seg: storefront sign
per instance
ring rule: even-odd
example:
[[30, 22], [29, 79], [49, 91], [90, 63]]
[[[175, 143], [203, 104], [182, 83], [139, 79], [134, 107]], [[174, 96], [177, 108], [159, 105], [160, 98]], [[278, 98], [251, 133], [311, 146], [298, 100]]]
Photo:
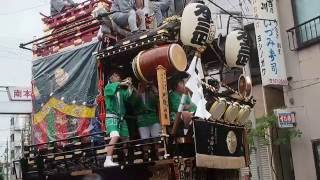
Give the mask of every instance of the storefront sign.
[[9, 100], [10, 99], [12, 101], [30, 101], [32, 100], [31, 95], [32, 94], [31, 87], [30, 88], [24, 87], [8, 87]]
[[288, 111], [284, 110], [276, 110], [276, 116], [277, 114], [279, 128], [290, 128], [295, 126], [296, 124], [295, 113], [293, 112]]
[[[257, 45], [262, 81], [263, 86], [271, 85], [287, 85], [288, 83], [286, 75], [286, 71], [284, 59], [283, 49], [282, 49], [280, 32], [279, 28], [276, 1], [274, 0], [252, 0], [253, 5], [254, 15], [257, 18], [263, 18], [269, 20], [255, 20], [255, 29]], [[275, 19], [277, 21], [271, 21]]]

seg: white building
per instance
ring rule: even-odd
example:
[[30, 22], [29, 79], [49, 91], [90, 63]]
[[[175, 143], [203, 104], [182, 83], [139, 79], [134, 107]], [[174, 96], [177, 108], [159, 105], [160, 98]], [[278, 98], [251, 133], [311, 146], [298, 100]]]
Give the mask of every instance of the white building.
[[14, 172], [13, 161], [18, 160], [22, 158], [23, 148], [25, 145], [29, 145], [31, 141], [31, 115], [24, 114], [26, 115], [14, 115], [10, 120], [10, 130], [9, 151], [9, 162], [11, 167], [10, 170], [12, 179], [16, 178], [15, 177]]

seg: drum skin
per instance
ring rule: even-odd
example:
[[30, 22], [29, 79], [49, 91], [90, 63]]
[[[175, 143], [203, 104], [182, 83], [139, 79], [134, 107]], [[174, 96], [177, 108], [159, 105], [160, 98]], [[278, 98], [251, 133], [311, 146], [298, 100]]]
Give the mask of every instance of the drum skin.
[[237, 117], [240, 110], [240, 104], [236, 102], [235, 102], [231, 104], [230, 104], [227, 109], [224, 115], [224, 119], [225, 121], [230, 123], [234, 123], [234, 122]]
[[240, 94], [244, 97], [250, 97], [252, 93], [252, 85], [251, 78], [248, 76], [241, 75], [239, 78], [238, 83], [238, 90], [239, 94]]
[[211, 119], [216, 120], [220, 120], [226, 110], [227, 106], [227, 103], [225, 99], [223, 98], [219, 98], [218, 100], [213, 103], [209, 111], [211, 114]]
[[238, 116], [236, 120], [236, 122], [240, 124], [240, 125], [244, 125], [247, 122], [251, 112], [251, 107], [247, 105], [243, 105], [245, 106], [242, 106], [238, 114]]
[[156, 69], [159, 65], [163, 66], [166, 70], [169, 77], [176, 71], [180, 71], [180, 72], [185, 70], [187, 65], [187, 60], [186, 55], [183, 49], [180, 45], [176, 44], [170, 44], [151, 49], [146, 51], [141, 51], [134, 59], [132, 64], [132, 68], [135, 75], [138, 79], [147, 82], [153, 81], [156, 77]]

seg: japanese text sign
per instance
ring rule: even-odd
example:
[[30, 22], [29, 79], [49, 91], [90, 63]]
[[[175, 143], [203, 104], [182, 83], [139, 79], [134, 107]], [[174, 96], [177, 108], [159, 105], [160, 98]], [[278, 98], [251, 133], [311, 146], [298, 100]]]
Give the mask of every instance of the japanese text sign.
[[[281, 43], [281, 39], [277, 15], [277, 9], [275, 0], [253, 0], [253, 9], [255, 18], [263, 18], [269, 20], [255, 20], [255, 28], [257, 45], [262, 81], [262, 85], [266, 86], [269, 85], [287, 85], [288, 83], [286, 75], [286, 71], [283, 51]], [[275, 19], [277, 21], [271, 21]]]
[[10, 99], [12, 101], [31, 101], [32, 99], [32, 91], [30, 86], [30, 88], [24, 87], [8, 87], [9, 100]]
[[294, 112], [290, 112], [285, 110], [276, 110], [276, 114], [278, 119], [278, 124], [279, 128], [290, 128], [295, 126], [296, 125], [296, 121], [295, 114]]

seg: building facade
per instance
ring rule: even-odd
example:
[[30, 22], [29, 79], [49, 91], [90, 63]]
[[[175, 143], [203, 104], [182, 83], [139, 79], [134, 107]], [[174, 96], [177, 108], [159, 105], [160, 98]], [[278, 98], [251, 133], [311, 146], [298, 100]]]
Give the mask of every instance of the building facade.
[[9, 149], [9, 153], [8, 151], [9, 157], [9, 161], [10, 165], [9, 174], [11, 174], [11, 179], [15, 179], [14, 165], [13, 165], [15, 160], [18, 160], [22, 158], [23, 148], [26, 145], [30, 145], [31, 141], [31, 115], [24, 114], [26, 115], [14, 115], [10, 120], [10, 128]]
[[297, 121], [297, 128], [302, 131], [302, 137], [294, 140], [291, 143], [292, 161], [294, 169], [294, 176], [296, 180], [312, 179], [320, 179], [320, 163], [319, 159], [320, 153], [320, 122], [319, 118], [320, 114], [319, 108], [320, 94], [320, 42], [320, 0], [277, 0], [279, 19], [279, 23], [281, 31], [283, 48], [284, 52], [287, 75], [289, 84], [283, 88], [284, 95], [285, 107], [290, 111], [295, 112]]

